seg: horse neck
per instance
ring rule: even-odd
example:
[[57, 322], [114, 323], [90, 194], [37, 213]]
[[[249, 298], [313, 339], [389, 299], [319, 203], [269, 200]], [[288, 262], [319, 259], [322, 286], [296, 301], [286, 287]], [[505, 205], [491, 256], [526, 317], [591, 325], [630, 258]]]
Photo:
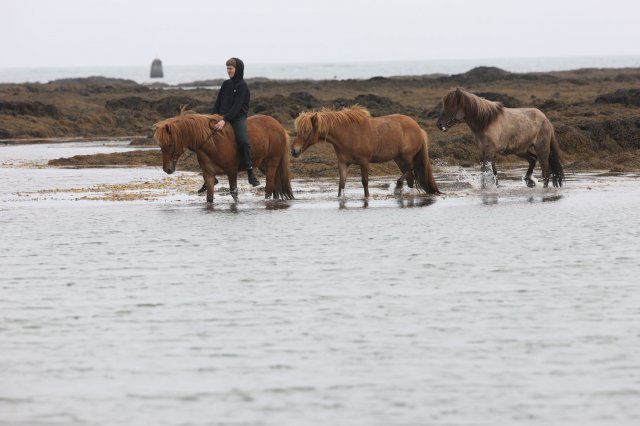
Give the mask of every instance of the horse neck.
[[326, 142], [332, 145], [336, 150], [341, 151], [345, 149], [351, 139], [345, 133], [349, 132], [347, 124], [341, 126], [333, 127], [329, 129], [324, 133], [319, 133], [318, 140], [321, 142]]

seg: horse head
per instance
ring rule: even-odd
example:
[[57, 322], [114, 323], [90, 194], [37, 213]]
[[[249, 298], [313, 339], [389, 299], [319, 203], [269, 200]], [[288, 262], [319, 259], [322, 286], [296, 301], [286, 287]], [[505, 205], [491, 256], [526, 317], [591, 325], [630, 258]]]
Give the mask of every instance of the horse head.
[[463, 122], [465, 118], [464, 99], [464, 93], [459, 87], [455, 90], [453, 90], [448, 93], [442, 99], [442, 109], [436, 123], [437, 128], [444, 132], [445, 132], [459, 122]]
[[161, 149], [163, 161], [163, 169], [167, 174], [171, 174], [175, 171], [177, 161], [184, 152], [184, 148], [182, 144], [177, 142], [175, 120], [168, 119], [157, 123], [153, 126], [154, 132], [154, 139]]
[[297, 134], [291, 146], [291, 155], [296, 158], [300, 156], [306, 149], [318, 142], [319, 138], [318, 121], [317, 113], [301, 113], [295, 121], [295, 126]]

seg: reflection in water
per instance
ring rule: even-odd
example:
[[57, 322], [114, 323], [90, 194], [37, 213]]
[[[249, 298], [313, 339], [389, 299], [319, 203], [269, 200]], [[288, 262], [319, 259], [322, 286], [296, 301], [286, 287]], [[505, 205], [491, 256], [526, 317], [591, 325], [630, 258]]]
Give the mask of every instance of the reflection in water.
[[529, 203], [534, 203], [538, 201], [547, 202], [553, 202], [558, 201], [563, 198], [563, 196], [559, 194], [555, 194], [551, 195], [543, 196], [538, 200], [537, 201], [536, 196], [531, 196], [527, 199]]
[[431, 205], [436, 202], [436, 197], [430, 196], [424, 196], [420, 197], [415, 197], [407, 198], [401, 197], [397, 199], [397, 203], [400, 208], [425, 207]]
[[[503, 202], [509, 200], [513, 201], [518, 199], [525, 194], [523, 194], [518, 192], [514, 193], [489, 193], [483, 192], [481, 195], [482, 203], [485, 205], [496, 205], [499, 201], [501, 195]], [[564, 196], [560, 194], [547, 195], [535, 194], [533, 195], [528, 195], [524, 196], [524, 200], [529, 203], [532, 204], [539, 202], [553, 202], [561, 200]]]
[[215, 202], [213, 203], [205, 203], [204, 208], [203, 206], [204, 211], [209, 212], [216, 212], [237, 213], [239, 212], [238, 205], [236, 202], [228, 204], [218, 204], [217, 206]]
[[[346, 209], [348, 208], [347, 203], [348, 199], [347, 201], [344, 197], [341, 197], [339, 201], [339, 209]], [[369, 207], [369, 200], [365, 198], [361, 200], [362, 202], [361, 208], [365, 209]], [[348, 200], [353, 203], [353, 202], [357, 200]], [[356, 206], [351, 206], [354, 207]]]
[[498, 203], [498, 194], [496, 193], [483, 193], [482, 196], [482, 203], [486, 205], [494, 205]]
[[280, 200], [266, 200], [265, 203], [265, 210], [282, 210], [289, 209], [291, 206], [292, 201]]
[[563, 196], [559, 194], [556, 195], [543, 197], [542, 200], [542, 202], [552, 202], [557, 201], [563, 198]]

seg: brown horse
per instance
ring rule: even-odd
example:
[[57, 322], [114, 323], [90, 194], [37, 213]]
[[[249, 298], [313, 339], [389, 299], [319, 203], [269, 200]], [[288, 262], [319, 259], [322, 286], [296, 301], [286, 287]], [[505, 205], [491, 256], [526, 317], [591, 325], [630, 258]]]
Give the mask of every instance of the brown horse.
[[[214, 132], [213, 127], [223, 117], [218, 115], [203, 115], [182, 110], [180, 115], [159, 122], [154, 125], [154, 139], [161, 148], [163, 159], [163, 170], [170, 175], [175, 171], [177, 159], [188, 149], [195, 152], [204, 177], [207, 190], [207, 202], [213, 202], [215, 176], [220, 173], [228, 176], [231, 196], [237, 200], [237, 176], [240, 166], [234, 132], [231, 126], [225, 126], [221, 132]], [[266, 175], [265, 198], [273, 198], [293, 199], [289, 171], [290, 156], [288, 147], [290, 138], [281, 124], [275, 119], [264, 115], [255, 115], [247, 118], [247, 124], [252, 156], [253, 166], [258, 168]]]
[[369, 164], [386, 162], [393, 160], [403, 172], [396, 185], [396, 193], [400, 192], [405, 178], [409, 187], [413, 188], [415, 178], [418, 188], [432, 194], [439, 193], [431, 168], [427, 144], [428, 136], [411, 117], [397, 114], [379, 117], [371, 117], [368, 110], [357, 105], [337, 111], [326, 108], [316, 112], [302, 112], [295, 121], [296, 137], [292, 145], [292, 156], [297, 157], [309, 147], [322, 140], [332, 145], [337, 155], [340, 179], [338, 196], [342, 196], [345, 186], [348, 167], [352, 164], [358, 164], [360, 168], [365, 197], [369, 197], [368, 182]]
[[534, 187], [535, 183], [531, 178], [536, 162], [539, 158], [544, 182], [544, 187], [548, 187], [549, 178], [552, 173], [554, 187], [562, 186], [564, 174], [560, 158], [560, 150], [552, 124], [540, 110], [533, 108], [506, 108], [500, 103], [486, 100], [457, 87], [442, 98], [442, 111], [437, 121], [437, 126], [441, 131], [446, 131], [458, 122], [465, 121], [474, 134], [481, 153], [482, 171], [487, 171], [489, 162], [492, 166], [492, 170], [497, 182], [497, 172], [494, 161], [495, 154], [514, 154], [528, 161], [529, 166], [524, 179], [528, 187]]

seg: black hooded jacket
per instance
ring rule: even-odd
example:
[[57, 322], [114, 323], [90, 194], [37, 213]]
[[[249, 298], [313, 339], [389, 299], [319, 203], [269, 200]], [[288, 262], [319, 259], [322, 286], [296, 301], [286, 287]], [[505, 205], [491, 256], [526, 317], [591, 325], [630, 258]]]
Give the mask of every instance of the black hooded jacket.
[[224, 120], [231, 123], [238, 118], [247, 116], [249, 108], [250, 96], [249, 88], [243, 78], [244, 74], [244, 64], [242, 60], [235, 58], [236, 62], [236, 70], [233, 77], [224, 81], [218, 93], [213, 109], [213, 113], [223, 115]]

